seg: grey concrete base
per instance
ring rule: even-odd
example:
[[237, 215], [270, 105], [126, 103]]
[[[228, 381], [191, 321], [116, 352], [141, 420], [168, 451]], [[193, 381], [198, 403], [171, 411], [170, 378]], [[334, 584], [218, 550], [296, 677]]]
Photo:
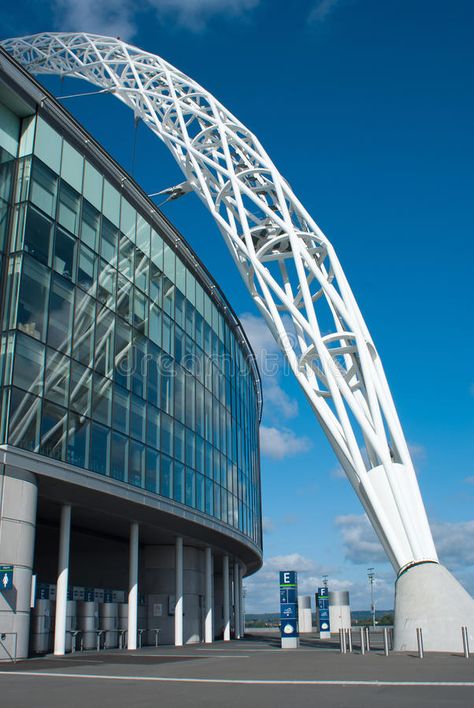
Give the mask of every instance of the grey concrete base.
[[417, 627], [422, 629], [424, 651], [456, 652], [463, 652], [462, 625], [468, 628], [471, 651], [474, 650], [474, 600], [445, 567], [434, 563], [426, 563], [411, 567], [401, 575], [396, 582], [395, 596], [394, 651], [417, 651]]
[[298, 637], [281, 637], [281, 648], [284, 649], [294, 649], [298, 648], [299, 644], [299, 640]]

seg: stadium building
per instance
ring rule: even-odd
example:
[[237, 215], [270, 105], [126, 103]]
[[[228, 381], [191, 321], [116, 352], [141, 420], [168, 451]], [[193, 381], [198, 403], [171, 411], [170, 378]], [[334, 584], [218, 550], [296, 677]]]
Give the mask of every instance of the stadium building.
[[242, 327], [220, 289], [183, 238], [131, 178], [32, 76], [0, 49], [0, 271], [1, 275], [0, 440], [0, 658], [83, 648], [126, 646], [133, 650], [139, 643], [188, 643], [242, 635], [242, 578], [256, 571], [262, 563], [260, 480], [258, 435], [261, 412], [261, 388], [256, 362]]

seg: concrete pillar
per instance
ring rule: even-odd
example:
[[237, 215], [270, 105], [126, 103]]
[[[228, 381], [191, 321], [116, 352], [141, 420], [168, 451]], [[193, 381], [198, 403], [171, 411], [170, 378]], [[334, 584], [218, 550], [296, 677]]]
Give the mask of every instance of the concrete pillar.
[[[36, 478], [32, 473], [9, 466], [0, 466], [0, 563], [13, 566], [13, 589], [0, 592], [0, 631], [6, 633], [16, 633], [16, 654], [18, 658], [26, 658], [28, 654], [30, 615], [31, 586], [34, 552], [37, 499], [37, 487]], [[3, 643], [6, 649], [0, 646], [0, 660], [8, 659], [7, 650], [12, 656], [15, 650], [15, 638], [13, 634], [7, 634]]]
[[59, 548], [58, 571], [56, 594], [55, 629], [54, 636], [54, 655], [64, 655], [66, 646], [66, 626], [68, 582], [69, 570], [70, 541], [71, 519], [71, 506], [66, 504], [62, 506], [61, 511], [59, 537]]
[[136, 650], [137, 646], [137, 636], [138, 596], [138, 567], [139, 545], [139, 524], [133, 521], [130, 526], [129, 553], [129, 581], [128, 604], [128, 621], [127, 644], [128, 650]]
[[213, 639], [213, 565], [212, 552], [210, 547], [205, 548], [205, 634], [204, 639], [205, 643], [212, 643]]
[[176, 601], [175, 608], [175, 646], [183, 646], [183, 537], [176, 537], [175, 558], [175, 597]]
[[240, 601], [241, 595], [240, 566], [238, 562], [234, 561], [234, 639], [240, 639], [241, 635], [241, 620]]
[[230, 641], [230, 594], [229, 561], [229, 556], [224, 554], [223, 561], [223, 622], [224, 626], [223, 637], [224, 641]]

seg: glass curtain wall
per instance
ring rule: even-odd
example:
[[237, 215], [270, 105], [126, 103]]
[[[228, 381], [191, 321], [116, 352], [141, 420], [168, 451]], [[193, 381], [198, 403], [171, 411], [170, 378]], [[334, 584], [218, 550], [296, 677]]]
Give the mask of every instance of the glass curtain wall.
[[[3, 442], [96, 472], [184, 504], [234, 527], [261, 544], [257, 393], [255, 378], [231, 327], [199, 281], [164, 240], [157, 223], [149, 223], [92, 164], [40, 117], [8, 123], [17, 140], [3, 136], [0, 148], [0, 238], [3, 292], [1, 363]], [[0, 113], [2, 126], [6, 123], [5, 114]]]

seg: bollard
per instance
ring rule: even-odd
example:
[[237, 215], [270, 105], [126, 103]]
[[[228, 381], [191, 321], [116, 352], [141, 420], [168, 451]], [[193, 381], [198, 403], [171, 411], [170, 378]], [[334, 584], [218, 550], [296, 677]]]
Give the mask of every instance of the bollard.
[[417, 639], [418, 649], [418, 654], [420, 659], [424, 658], [423, 642], [422, 629], [420, 628], [416, 628]]
[[352, 639], [352, 631], [350, 627], [347, 631], [348, 645], [349, 654], [353, 652]]
[[461, 627], [462, 633], [464, 656], [465, 658], [469, 658], [470, 654], [469, 645], [469, 640], [468, 629], [465, 625]]
[[390, 641], [390, 648], [393, 652], [394, 646], [394, 631], [393, 627], [389, 629]]
[[342, 628], [340, 628], [339, 631], [340, 648], [340, 652], [341, 654], [345, 653], [345, 639]]
[[360, 627], [360, 634], [361, 650], [361, 654], [364, 655], [365, 653], [365, 645], [364, 632], [364, 628], [362, 627]]
[[386, 627], [384, 627], [383, 630], [384, 653], [386, 657], [387, 656], [389, 655], [389, 648], [388, 631]]
[[370, 643], [370, 630], [368, 626], [366, 628], [365, 626], [366, 642], [366, 648], [369, 653], [371, 648]]

